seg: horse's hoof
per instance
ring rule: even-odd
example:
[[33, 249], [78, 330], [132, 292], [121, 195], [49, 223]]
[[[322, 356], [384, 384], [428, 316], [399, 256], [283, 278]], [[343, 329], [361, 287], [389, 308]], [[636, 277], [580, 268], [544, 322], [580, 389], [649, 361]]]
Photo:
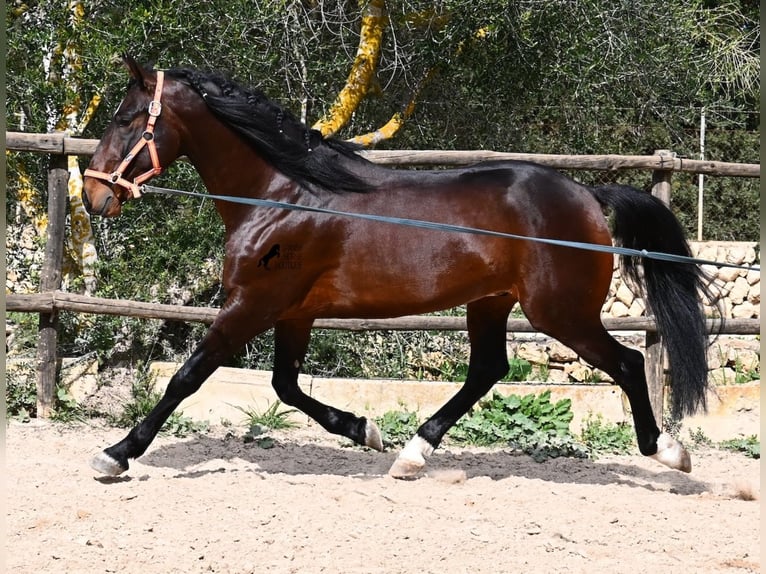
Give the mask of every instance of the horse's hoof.
[[418, 435], [416, 435], [407, 443], [394, 462], [389, 471], [389, 475], [395, 478], [402, 479], [414, 478], [424, 469], [426, 462], [426, 458], [430, 456], [434, 451], [434, 447], [423, 438]]
[[366, 421], [365, 438], [365, 446], [379, 451], [383, 451], [383, 446], [382, 437], [379, 429], [375, 423], [369, 420]]
[[91, 459], [90, 466], [95, 470], [104, 475], [111, 476], [116, 476], [128, 470], [128, 465], [124, 466], [103, 451]]
[[395, 460], [388, 473], [392, 477], [398, 479], [411, 479], [416, 477], [425, 467], [425, 460], [414, 460], [400, 457]]
[[657, 444], [658, 449], [656, 454], [650, 456], [659, 462], [673, 469], [679, 470], [687, 473], [691, 472], [692, 467], [690, 455], [681, 444], [666, 433], [663, 433], [658, 437]]

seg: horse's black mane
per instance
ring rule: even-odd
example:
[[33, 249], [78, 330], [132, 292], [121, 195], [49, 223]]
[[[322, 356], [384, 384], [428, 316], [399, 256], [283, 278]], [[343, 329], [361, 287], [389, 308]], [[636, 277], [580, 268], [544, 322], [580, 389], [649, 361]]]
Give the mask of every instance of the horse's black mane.
[[178, 68], [167, 70], [165, 74], [185, 82], [201, 95], [212, 112], [258, 151], [264, 159], [285, 175], [304, 185], [311, 184], [330, 190], [359, 192], [368, 191], [373, 186], [348, 168], [350, 162], [340, 161], [341, 157], [352, 158], [356, 162], [367, 162], [357, 153], [361, 146], [341, 140], [322, 136], [321, 132], [310, 128], [301, 122], [289, 111], [269, 99], [259, 90], [245, 88], [220, 74], [199, 72], [195, 70]]

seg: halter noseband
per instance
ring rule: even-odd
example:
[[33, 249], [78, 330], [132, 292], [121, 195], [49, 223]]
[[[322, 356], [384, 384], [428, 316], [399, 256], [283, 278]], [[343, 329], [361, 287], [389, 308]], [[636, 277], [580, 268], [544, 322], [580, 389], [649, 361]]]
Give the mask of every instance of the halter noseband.
[[[148, 112], [149, 116], [146, 128], [140, 139], [129, 152], [114, 172], [109, 173], [88, 169], [84, 170], [84, 175], [106, 181], [112, 184], [119, 185], [131, 191], [134, 198], [139, 198], [142, 194], [140, 185], [152, 177], [161, 173], [162, 169], [154, 140], [154, 127], [157, 119], [160, 115], [162, 109], [161, 100], [164, 78], [164, 71], [157, 71], [156, 80], [156, 85], [153, 100], [149, 103]], [[138, 176], [131, 182], [124, 179], [122, 175], [144, 146], [148, 146], [153, 168]]]

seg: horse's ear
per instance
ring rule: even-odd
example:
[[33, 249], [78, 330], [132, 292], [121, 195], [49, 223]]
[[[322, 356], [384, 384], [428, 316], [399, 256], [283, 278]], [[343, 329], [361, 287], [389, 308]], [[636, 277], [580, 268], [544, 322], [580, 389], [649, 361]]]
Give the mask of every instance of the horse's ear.
[[145, 78], [148, 76], [148, 70], [136, 62], [132, 56], [125, 54], [123, 57], [123, 62], [128, 69], [131, 75], [138, 83], [142, 87], [146, 86]]

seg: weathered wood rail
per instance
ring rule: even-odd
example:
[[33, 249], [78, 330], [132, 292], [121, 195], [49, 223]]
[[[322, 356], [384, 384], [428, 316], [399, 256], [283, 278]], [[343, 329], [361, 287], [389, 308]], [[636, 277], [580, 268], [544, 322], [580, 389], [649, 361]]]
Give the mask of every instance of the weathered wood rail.
[[[363, 152], [364, 156], [376, 163], [393, 166], [408, 167], [444, 165], [465, 165], [487, 160], [517, 160], [534, 162], [560, 169], [612, 171], [631, 169], [669, 171], [721, 176], [750, 177], [760, 177], [760, 164], [747, 164], [679, 158], [670, 152], [644, 156], [630, 155], [575, 155], [518, 153], [483, 150], [372, 150]], [[99, 140], [68, 137], [63, 134], [30, 134], [18, 132], [6, 132], [6, 148], [11, 151], [21, 151], [67, 155], [92, 155]]]
[[[6, 311], [51, 314], [62, 311], [132, 317], [138, 318], [211, 324], [219, 312], [218, 308], [186, 306], [94, 297], [59, 291], [51, 291], [37, 294], [6, 294]], [[381, 319], [317, 319], [314, 323], [315, 328], [337, 330], [364, 331], [369, 330], [410, 330], [467, 331], [465, 316], [409, 315], [395, 318]], [[603, 317], [603, 325], [610, 331], [634, 331], [657, 332], [656, 322], [650, 317]], [[726, 319], [723, 327], [726, 334], [750, 335], [759, 333], [760, 319]], [[532, 333], [537, 331], [526, 319], [510, 318], [507, 323], [507, 332]], [[707, 319], [707, 328], [710, 333], [717, 333], [722, 327], [720, 319]]]
[[[60, 311], [128, 316], [150, 319], [211, 323], [219, 310], [82, 296], [61, 291], [61, 253], [64, 239], [67, 193], [67, 174], [65, 157], [69, 155], [92, 155], [99, 140], [73, 138], [60, 133], [44, 134], [6, 132], [6, 150], [50, 154], [47, 239], [39, 294], [6, 294], [6, 311], [40, 313], [37, 363], [38, 416], [46, 417], [51, 414], [54, 403], [56, 375], [56, 331], [58, 315]], [[649, 156], [533, 154], [499, 152], [486, 150], [466, 151], [407, 150], [389, 151], [374, 150], [363, 153], [371, 161], [386, 165], [406, 167], [465, 165], [486, 160], [514, 160], [531, 161], [559, 169], [608, 171], [627, 170], [649, 170], [652, 175], [652, 193], [669, 204], [672, 172], [686, 172], [717, 176], [760, 177], [760, 165], [677, 158], [671, 151], [660, 150]], [[644, 331], [646, 335], [646, 361], [650, 395], [656, 416], [662, 421], [665, 391], [664, 359], [659, 335], [652, 317], [603, 319], [609, 331]], [[392, 319], [359, 320], [355, 319], [322, 319], [315, 322], [315, 328], [355, 330], [466, 330], [464, 317], [409, 316]], [[722, 331], [716, 320], [708, 320], [710, 332], [724, 334], [760, 334], [759, 319], [728, 319]], [[536, 332], [525, 319], [509, 319], [507, 327], [508, 332]]]

